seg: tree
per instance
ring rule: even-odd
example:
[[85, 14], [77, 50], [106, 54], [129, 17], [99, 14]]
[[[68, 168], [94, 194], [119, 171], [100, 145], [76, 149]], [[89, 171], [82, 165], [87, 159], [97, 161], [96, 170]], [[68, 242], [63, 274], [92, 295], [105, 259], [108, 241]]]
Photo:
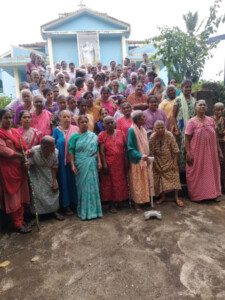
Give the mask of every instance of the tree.
[[[209, 44], [209, 37], [216, 32], [221, 22], [225, 22], [225, 15], [223, 14], [217, 17], [221, 0], [215, 0], [214, 5], [210, 7], [210, 12], [209, 16], [206, 20], [204, 28], [201, 33], [196, 36], [194, 34], [198, 19], [198, 13], [188, 13], [185, 17], [188, 33], [185, 33], [177, 27], [169, 28], [166, 26], [160, 29], [160, 35], [151, 39], [155, 48], [159, 51], [150, 59], [153, 60], [159, 57], [163, 63], [167, 68], [168, 73], [178, 81], [180, 82], [185, 78], [191, 78], [193, 82], [197, 82], [201, 76], [203, 71], [206, 60], [212, 57], [210, 53], [211, 49], [215, 48], [219, 41]], [[203, 22], [202, 21], [200, 25], [201, 27]]]

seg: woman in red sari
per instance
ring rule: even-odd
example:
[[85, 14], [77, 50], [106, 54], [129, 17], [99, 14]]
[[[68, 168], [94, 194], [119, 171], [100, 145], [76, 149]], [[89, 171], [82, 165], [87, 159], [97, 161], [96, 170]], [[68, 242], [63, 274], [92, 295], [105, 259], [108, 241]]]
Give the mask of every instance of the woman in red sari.
[[44, 106], [43, 97], [39, 95], [35, 96], [34, 96], [33, 100], [34, 108], [35, 106], [35, 110], [32, 114], [31, 112], [32, 119], [31, 126], [32, 127], [36, 129], [42, 133], [42, 137], [46, 135], [51, 135], [52, 131], [50, 125], [50, 123], [52, 115], [50, 112], [44, 109], [43, 110]]
[[117, 129], [122, 131], [122, 132], [124, 136], [125, 143], [127, 143], [127, 136], [128, 130], [131, 126], [133, 123], [131, 115], [132, 111], [132, 106], [127, 102], [123, 104], [121, 109], [124, 116], [119, 118], [117, 122]]
[[20, 144], [19, 137], [20, 137], [25, 151], [27, 147], [23, 138], [15, 128], [11, 128], [12, 122], [12, 115], [10, 111], [5, 109], [1, 109], [0, 112], [0, 209], [5, 210], [9, 216], [13, 224], [15, 230], [21, 233], [26, 233], [31, 231], [31, 229], [23, 224], [24, 218], [24, 205], [29, 205], [30, 201], [29, 192], [28, 182], [26, 174], [26, 168], [29, 166], [23, 162], [23, 157]]
[[109, 202], [109, 210], [112, 214], [117, 212], [115, 205], [115, 202], [120, 202], [124, 200], [128, 199], [128, 190], [126, 181], [125, 166], [124, 141], [122, 131], [113, 129], [115, 126], [113, 117], [109, 116], [104, 118], [103, 122], [105, 130], [98, 135], [98, 141], [100, 145], [100, 152], [103, 166], [103, 170], [100, 174], [100, 186], [101, 200], [104, 202]]

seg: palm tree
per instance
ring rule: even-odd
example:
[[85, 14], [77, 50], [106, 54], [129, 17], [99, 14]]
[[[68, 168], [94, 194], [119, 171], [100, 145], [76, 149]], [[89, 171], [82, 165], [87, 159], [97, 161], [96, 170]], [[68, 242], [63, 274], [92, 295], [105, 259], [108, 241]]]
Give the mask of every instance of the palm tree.
[[196, 27], [198, 22], [198, 11], [197, 11], [194, 13], [193, 13], [189, 11], [186, 15], [183, 15], [183, 19], [184, 19], [188, 34], [191, 36], [194, 36], [194, 32], [196, 31]]

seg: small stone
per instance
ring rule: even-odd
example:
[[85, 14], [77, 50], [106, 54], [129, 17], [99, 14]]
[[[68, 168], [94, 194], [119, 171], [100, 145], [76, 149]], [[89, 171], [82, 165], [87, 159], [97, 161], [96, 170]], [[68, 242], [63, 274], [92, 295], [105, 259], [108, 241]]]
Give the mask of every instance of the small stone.
[[10, 264], [10, 261], [5, 261], [0, 264], [0, 268], [4, 268]]
[[39, 260], [40, 257], [38, 256], [36, 256], [32, 258], [31, 261], [31, 262], [35, 262], [35, 261]]

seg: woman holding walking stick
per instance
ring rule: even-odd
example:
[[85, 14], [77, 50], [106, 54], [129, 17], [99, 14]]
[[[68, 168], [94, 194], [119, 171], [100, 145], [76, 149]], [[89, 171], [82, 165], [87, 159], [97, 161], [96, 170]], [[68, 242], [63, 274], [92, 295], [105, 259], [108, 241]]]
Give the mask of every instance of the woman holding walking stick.
[[31, 231], [31, 230], [28, 226], [24, 225], [24, 205], [30, 205], [30, 200], [28, 182], [26, 172], [30, 164], [24, 162], [19, 138], [20, 138], [24, 149], [26, 150], [27, 148], [23, 138], [15, 128], [11, 128], [12, 122], [12, 115], [10, 110], [5, 109], [1, 109], [0, 112], [0, 200], [0, 209], [4, 209], [9, 216], [13, 224], [15, 230], [20, 233], [27, 233]]

